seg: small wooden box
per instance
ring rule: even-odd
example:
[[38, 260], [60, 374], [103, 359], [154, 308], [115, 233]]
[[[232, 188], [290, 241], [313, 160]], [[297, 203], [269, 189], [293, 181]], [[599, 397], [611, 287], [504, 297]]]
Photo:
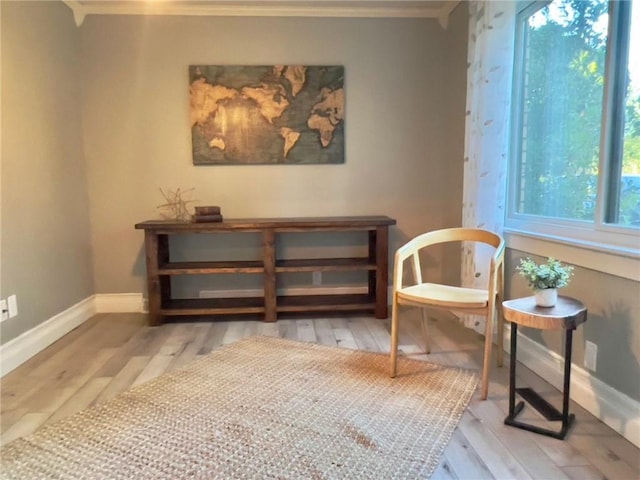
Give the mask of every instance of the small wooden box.
[[195, 209], [195, 215], [197, 216], [220, 215], [221, 211], [220, 207], [218, 206], [196, 206]]

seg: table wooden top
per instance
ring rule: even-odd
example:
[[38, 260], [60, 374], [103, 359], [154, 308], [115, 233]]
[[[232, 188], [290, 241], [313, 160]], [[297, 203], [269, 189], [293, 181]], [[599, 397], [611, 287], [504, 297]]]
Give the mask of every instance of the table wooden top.
[[541, 307], [536, 305], [534, 296], [504, 301], [503, 304], [503, 311], [505, 320], [524, 326], [540, 329], [575, 329], [579, 324], [584, 323], [587, 319], [587, 308], [578, 300], [564, 296], [558, 296], [557, 304], [553, 307]]
[[150, 220], [136, 224], [135, 228], [147, 231], [174, 232], [205, 232], [214, 231], [253, 230], [257, 231], [266, 229], [289, 230], [306, 229], [311, 230], [315, 229], [322, 230], [365, 230], [391, 226], [396, 224], [396, 220], [386, 216], [374, 215], [376, 216], [351, 216], [329, 217], [300, 217], [225, 219], [221, 222], [203, 222], [199, 223], [190, 221], [181, 222], [169, 220]]

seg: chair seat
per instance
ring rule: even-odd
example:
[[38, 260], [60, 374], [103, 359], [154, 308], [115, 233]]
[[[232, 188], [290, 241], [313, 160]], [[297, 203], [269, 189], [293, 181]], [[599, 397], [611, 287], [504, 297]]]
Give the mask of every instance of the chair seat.
[[479, 309], [487, 307], [489, 294], [487, 290], [482, 290], [428, 283], [413, 285], [397, 290], [396, 294], [400, 303], [404, 301], [413, 303], [428, 304], [441, 307], [450, 308], [458, 308]]

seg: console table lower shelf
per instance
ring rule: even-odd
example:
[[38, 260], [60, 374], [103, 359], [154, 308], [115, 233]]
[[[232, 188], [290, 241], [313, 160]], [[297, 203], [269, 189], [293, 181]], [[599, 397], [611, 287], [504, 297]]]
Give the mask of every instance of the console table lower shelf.
[[[254, 314], [265, 315], [265, 299], [261, 297], [240, 297], [234, 298], [171, 299], [160, 307], [159, 314], [167, 316], [177, 316]], [[304, 313], [323, 312], [374, 312], [376, 305], [376, 297], [365, 294], [357, 294], [341, 295], [322, 295], [278, 296], [276, 300], [276, 313], [293, 313], [300, 312]]]
[[[150, 324], [159, 325], [166, 318], [186, 316], [245, 315], [261, 316], [267, 321], [276, 321], [279, 315], [372, 313], [378, 318], [387, 318], [388, 258], [388, 228], [397, 221], [385, 216], [360, 216], [356, 217], [319, 217], [252, 219], [235, 219], [212, 223], [159, 221], [154, 220], [137, 223], [134, 228], [144, 230]], [[169, 236], [195, 234], [239, 233], [244, 232], [261, 235], [261, 260], [189, 261], [171, 261]], [[345, 258], [277, 259], [276, 247], [283, 234], [313, 232], [341, 232], [362, 231], [367, 233], [367, 256]], [[205, 298], [173, 298], [171, 290], [171, 277], [182, 275], [215, 275], [220, 274], [259, 274], [263, 277], [264, 297]], [[277, 295], [276, 280], [283, 275], [302, 272], [362, 272], [367, 275], [362, 294], [309, 295]]]

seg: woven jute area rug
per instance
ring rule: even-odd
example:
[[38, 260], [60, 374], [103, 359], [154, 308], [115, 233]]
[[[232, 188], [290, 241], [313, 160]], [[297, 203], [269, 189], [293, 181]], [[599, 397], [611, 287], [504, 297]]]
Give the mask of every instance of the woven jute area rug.
[[122, 393], [110, 401], [78, 413], [9, 444], [1, 450], [0, 478], [7, 479], [189, 479], [427, 479], [433, 472], [478, 382], [474, 371], [400, 358], [397, 378], [388, 377], [389, 359], [386, 355], [259, 336], [248, 338], [224, 347], [184, 367]]

